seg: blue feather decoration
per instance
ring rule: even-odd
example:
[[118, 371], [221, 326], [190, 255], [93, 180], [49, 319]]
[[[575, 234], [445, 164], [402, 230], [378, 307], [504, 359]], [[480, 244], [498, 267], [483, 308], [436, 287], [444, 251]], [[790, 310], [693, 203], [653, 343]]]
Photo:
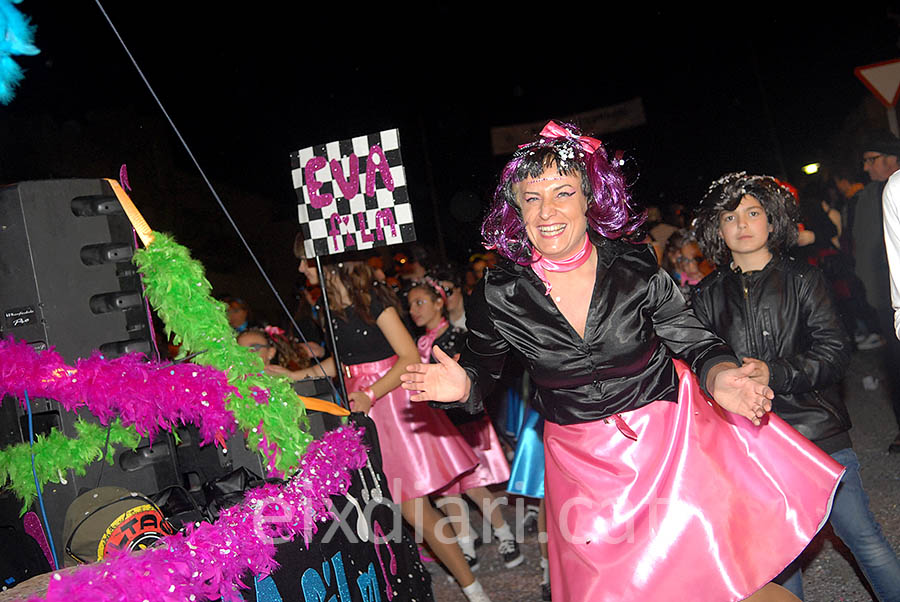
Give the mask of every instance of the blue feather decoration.
[[14, 95], [14, 90], [23, 77], [23, 72], [21, 68], [11, 57], [15, 55], [34, 55], [39, 53], [39, 49], [33, 44], [34, 27], [27, 18], [12, 5], [22, 0], [0, 0], [0, 103], [7, 104], [11, 101]]

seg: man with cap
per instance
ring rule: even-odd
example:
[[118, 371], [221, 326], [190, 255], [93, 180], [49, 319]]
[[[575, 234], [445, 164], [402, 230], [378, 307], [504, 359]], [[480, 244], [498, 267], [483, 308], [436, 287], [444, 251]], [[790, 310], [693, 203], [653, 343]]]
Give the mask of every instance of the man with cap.
[[[882, 196], [887, 180], [900, 169], [900, 141], [888, 131], [873, 131], [866, 136], [861, 149], [863, 166], [871, 181], [865, 188], [858, 193], [852, 230], [856, 272], [864, 284], [868, 300], [877, 312], [881, 333], [887, 341], [885, 374], [890, 386], [891, 401], [895, 417], [900, 429], [900, 371], [896, 370], [900, 363], [900, 343], [894, 333], [889, 280], [890, 276], [883, 232], [883, 215]], [[900, 453], [900, 434], [889, 446], [889, 453]]]

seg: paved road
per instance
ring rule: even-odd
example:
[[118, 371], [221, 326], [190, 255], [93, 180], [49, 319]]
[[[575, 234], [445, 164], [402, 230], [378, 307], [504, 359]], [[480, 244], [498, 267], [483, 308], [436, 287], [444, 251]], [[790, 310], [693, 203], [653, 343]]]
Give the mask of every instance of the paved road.
[[[863, 376], [872, 375], [883, 381], [880, 350], [854, 353], [844, 384], [845, 396], [854, 424], [851, 435], [862, 466], [862, 479], [871, 499], [871, 508], [895, 549], [900, 550], [900, 456], [886, 453], [888, 444], [896, 434], [896, 427], [884, 386], [872, 391], [864, 391], [862, 384]], [[805, 563], [804, 584], [807, 602], [870, 602], [876, 599], [868, 593], [853, 559], [827, 526], [813, 542], [804, 555]], [[494, 602], [540, 601], [540, 558], [536, 535], [526, 536], [522, 548], [527, 560], [515, 569], [505, 569], [499, 559], [495, 545], [486, 545], [478, 550], [482, 565], [476, 574]], [[454, 582], [450, 582], [443, 570], [433, 564], [429, 567], [433, 575], [435, 599], [439, 602], [465, 602], [465, 598]], [[513, 520], [514, 512], [509, 509], [507, 521]], [[473, 522], [478, 520], [478, 514], [473, 512]]]

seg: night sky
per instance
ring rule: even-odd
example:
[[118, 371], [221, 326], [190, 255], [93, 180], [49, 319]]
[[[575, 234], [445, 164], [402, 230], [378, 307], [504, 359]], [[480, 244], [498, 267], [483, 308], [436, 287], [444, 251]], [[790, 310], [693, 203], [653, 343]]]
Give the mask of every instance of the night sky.
[[[847, 134], [859, 125], [884, 123], [884, 110], [851, 72], [855, 66], [900, 57], [900, 30], [885, 3], [858, 3], [858, 13], [818, 14], [745, 8], [707, 12], [674, 9], [606, 9], [602, 3], [545, 5], [529, 11], [462, 3], [356, 3], [244, 3], [227, 10], [222, 2], [106, 1], [108, 13], [227, 206], [235, 210], [238, 226], [252, 231], [253, 214], [241, 210], [241, 192], [271, 201], [258, 207], [260, 221], [295, 221], [296, 198], [291, 187], [288, 156], [299, 148], [398, 126], [420, 240], [435, 244], [433, 200], [437, 200], [449, 255], [460, 260], [478, 249], [477, 223], [504, 159], [491, 156], [490, 127], [540, 121], [642, 97], [647, 125], [599, 136], [612, 148], [626, 150], [635, 198], [642, 203], [695, 203], [712, 179], [737, 168], [800, 180], [799, 167], [810, 161], [854, 156]], [[190, 241], [190, 219], [166, 220], [165, 203], [153, 209], [153, 183], [168, 179], [168, 170], [196, 173], [95, 3], [25, 1], [17, 6], [36, 24], [39, 56], [19, 59], [28, 72], [13, 103], [0, 109], [0, 182], [65, 177], [115, 177], [121, 164], [127, 162], [137, 201], [177, 236]], [[208, 203], [211, 216], [219, 211], [211, 195], [197, 188], [195, 204]], [[231, 237], [217, 247], [239, 247]]]

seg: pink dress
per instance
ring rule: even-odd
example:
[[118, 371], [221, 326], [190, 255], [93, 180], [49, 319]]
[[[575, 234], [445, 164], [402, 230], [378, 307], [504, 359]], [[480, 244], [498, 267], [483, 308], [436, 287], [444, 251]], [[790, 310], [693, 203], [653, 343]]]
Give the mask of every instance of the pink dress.
[[546, 421], [544, 430], [551, 585], [553, 600], [604, 602], [670, 600], [677, 591], [695, 601], [725, 602], [743, 600], [770, 581], [804, 549], [827, 519], [843, 467], [775, 415], [770, 413], [759, 428], [707, 400], [686, 364], [674, 360], [680, 380], [678, 403], [658, 401], [607, 420], [563, 426]]
[[[474, 488], [507, 482], [511, 474], [509, 464], [489, 416], [483, 412], [476, 417], [462, 410], [455, 410], [447, 414], [459, 434], [461, 441], [473, 451], [478, 461], [476, 468], [437, 493], [441, 495], [457, 495]], [[456, 327], [447, 328], [439, 337], [421, 337], [418, 342], [422, 362], [435, 361], [431, 354], [432, 343], [436, 345], [451, 357], [460, 352], [461, 348], [464, 343], [466, 334], [464, 330]]]
[[473, 452], [478, 462], [477, 466], [471, 471], [465, 474], [438, 493], [442, 495], [460, 494], [470, 489], [507, 482], [510, 476], [510, 467], [489, 416], [483, 414], [480, 419], [462, 424], [454, 425], [463, 441]]
[[[384, 470], [394, 503], [424, 496], [445, 488], [473, 470], [478, 462], [476, 456], [443, 411], [431, 407], [426, 403], [414, 403], [409, 400], [410, 392], [398, 387], [386, 395], [376, 400], [368, 414], [377, 425]], [[384, 360], [344, 366], [350, 376], [344, 381], [348, 392], [358, 391], [370, 386], [386, 374], [398, 359], [394, 356]]]

